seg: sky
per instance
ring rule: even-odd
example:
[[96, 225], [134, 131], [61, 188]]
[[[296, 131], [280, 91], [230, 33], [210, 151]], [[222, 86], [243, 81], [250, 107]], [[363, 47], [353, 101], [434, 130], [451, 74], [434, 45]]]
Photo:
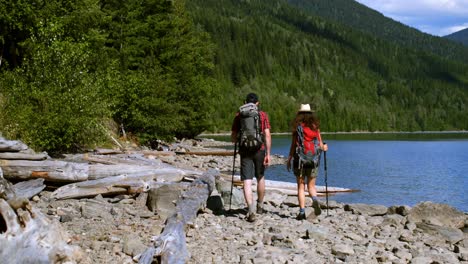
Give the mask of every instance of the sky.
[[355, 0], [381, 13], [385, 16], [417, 29], [423, 32], [437, 36], [444, 36], [468, 27], [468, 0]]

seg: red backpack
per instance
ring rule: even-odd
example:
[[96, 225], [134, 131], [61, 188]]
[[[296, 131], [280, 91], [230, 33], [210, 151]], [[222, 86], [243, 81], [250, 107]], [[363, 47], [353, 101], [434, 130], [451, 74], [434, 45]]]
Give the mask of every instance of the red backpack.
[[297, 143], [296, 152], [299, 158], [299, 166], [304, 165], [313, 165], [314, 167], [318, 167], [320, 156], [321, 151], [320, 146], [320, 135], [318, 130], [314, 130], [308, 127], [301, 123], [297, 128]]

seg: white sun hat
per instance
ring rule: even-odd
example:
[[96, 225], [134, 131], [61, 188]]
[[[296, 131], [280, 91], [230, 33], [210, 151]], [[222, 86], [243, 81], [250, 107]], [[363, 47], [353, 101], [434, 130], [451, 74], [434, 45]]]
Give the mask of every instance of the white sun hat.
[[300, 112], [312, 112], [312, 111], [309, 104], [301, 104], [301, 106], [299, 110], [297, 111]]

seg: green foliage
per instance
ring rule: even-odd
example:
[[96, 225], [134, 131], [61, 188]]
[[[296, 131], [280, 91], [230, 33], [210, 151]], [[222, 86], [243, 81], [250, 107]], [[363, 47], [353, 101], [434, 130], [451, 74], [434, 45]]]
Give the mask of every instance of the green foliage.
[[[10, 1], [0, 0], [0, 131], [7, 137], [21, 139], [36, 149], [57, 152], [78, 150], [106, 139], [106, 124], [112, 119], [129, 134], [136, 135], [143, 144], [158, 139], [193, 137], [204, 131], [229, 131], [234, 113], [249, 92], [256, 92], [260, 97], [261, 108], [268, 112], [274, 132], [290, 131], [289, 123], [301, 103], [312, 103], [322, 117], [322, 131], [390, 130], [399, 131], [468, 129], [467, 105], [468, 97], [468, 80], [467, 49], [462, 46], [424, 35], [387, 20], [352, 2], [331, 1], [203, 0], [188, 1], [188, 16], [183, 0], [144, 0], [140, 1], [92, 0]], [[350, 28], [343, 25], [351, 11], [366, 18]], [[319, 15], [314, 12], [313, 3], [327, 10], [332, 2], [344, 4]], [[390, 34], [379, 34], [373, 26], [384, 22]], [[338, 9], [342, 15], [331, 16]], [[399, 39], [402, 33], [408, 38]]]
[[[262, 107], [269, 113], [273, 131], [278, 132], [290, 131], [289, 123], [300, 103], [314, 103], [322, 120], [322, 131], [380, 131], [448, 130], [468, 128], [468, 118], [463, 116], [468, 98], [468, 64], [447, 59], [459, 55], [468, 54], [466, 49], [445, 49], [439, 53], [429, 53], [429, 49], [417, 50], [412, 46], [369, 35], [308, 13], [284, 1], [251, 0], [247, 1], [221, 0], [194, 0], [189, 2], [193, 20], [208, 31], [217, 45], [215, 75], [222, 84], [222, 92], [214, 118], [221, 121], [212, 131], [228, 131], [235, 111], [242, 102], [247, 93], [253, 91], [259, 94]], [[351, 15], [354, 9], [343, 9], [343, 16]], [[313, 1], [327, 6], [327, 1]], [[443, 58], [433, 54], [443, 54]]]
[[[110, 114], [107, 104], [102, 95], [108, 84], [109, 79], [103, 78], [113, 73], [111, 67], [103, 70], [93, 65], [95, 61], [95, 51], [90, 48], [92, 40], [88, 26], [94, 22], [88, 20], [88, 24], [74, 22], [97, 10], [98, 6], [87, 0], [78, 2], [50, 1], [44, 3], [13, 1], [2, 7], [8, 7], [11, 17], [2, 17], [2, 25], [11, 31], [2, 34], [3, 44], [10, 43], [13, 47], [20, 47], [12, 53], [5, 52], [6, 65], [13, 66], [11, 70], [3, 66], [0, 70], [0, 91], [3, 102], [0, 109], [0, 126], [4, 135], [10, 138], [19, 138], [37, 150], [45, 150], [51, 153], [79, 150], [105, 140], [106, 131], [102, 123]], [[17, 34], [22, 37], [11, 37]], [[81, 5], [87, 9], [79, 9]]]
[[[102, 140], [105, 132], [101, 124], [102, 118], [108, 115], [105, 103], [100, 99], [101, 90], [105, 85], [99, 74], [88, 72], [87, 65], [90, 55], [88, 48], [85, 43], [76, 43], [58, 38], [46, 44], [38, 43], [29, 43], [34, 47], [31, 58], [25, 59], [22, 67], [10, 72], [5, 72], [1, 81], [2, 93], [7, 99], [2, 106], [3, 117], [1, 121], [5, 135], [11, 138], [20, 138], [36, 149], [53, 152], [77, 150], [79, 148]], [[59, 35], [59, 30], [55, 25], [45, 25], [36, 37], [50, 39]]]
[[114, 107], [115, 113], [114, 117], [129, 131], [138, 135], [142, 142], [149, 141], [159, 138], [170, 139], [174, 137], [194, 137], [206, 129], [209, 124], [209, 118], [212, 108], [210, 103], [211, 97], [215, 84], [210, 75], [212, 68], [212, 52], [207, 35], [197, 30], [185, 14], [183, 2], [179, 1], [153, 0], [146, 1], [104, 2], [103, 9], [111, 22], [107, 41], [108, 53], [119, 58], [119, 67], [122, 74], [120, 88], [112, 92], [117, 101]]
[[427, 34], [388, 18], [384, 16], [380, 13], [361, 4], [356, 1], [342, 0], [320, 0], [316, 1], [308, 0], [287, 0], [290, 4], [307, 13], [316, 16], [324, 18], [329, 21], [342, 24], [388, 41], [412, 48], [436, 54], [441, 57], [464, 62], [468, 61], [468, 49], [464, 48], [463, 46], [443, 38], [438, 37]]
[[151, 0], [139, 1], [95, 1], [91, 0], [43, 1], [0, 1], [0, 78], [0, 125], [2, 133], [11, 138], [19, 138], [37, 149], [57, 152], [77, 150], [104, 140], [108, 129], [105, 125], [112, 117], [129, 133], [138, 136], [142, 143], [161, 138], [194, 137], [209, 126], [212, 94], [216, 92], [216, 83], [210, 75], [212, 70], [212, 48], [208, 35], [193, 26], [186, 14], [183, 1]]

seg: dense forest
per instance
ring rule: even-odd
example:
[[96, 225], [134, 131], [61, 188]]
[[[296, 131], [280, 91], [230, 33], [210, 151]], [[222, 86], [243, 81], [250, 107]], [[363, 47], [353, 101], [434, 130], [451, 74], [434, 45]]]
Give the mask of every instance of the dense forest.
[[[345, 26], [341, 20], [317, 15], [304, 5], [298, 6], [299, 1], [271, 0], [144, 0], [137, 1], [89, 0], [14, 1], [0, 0], [0, 133], [9, 138], [22, 140], [38, 150], [53, 152], [78, 151], [94, 145], [110, 141], [112, 135], [127, 137], [149, 146], [159, 139], [194, 137], [203, 132], [229, 132], [233, 116], [247, 93], [254, 92], [260, 95], [261, 106], [270, 116], [273, 132], [290, 131], [289, 123], [300, 103], [311, 103], [319, 114], [323, 131], [381, 131], [460, 130], [468, 128], [468, 64], [460, 59], [468, 53], [462, 45], [447, 49], [427, 38], [429, 48], [432, 44], [442, 49], [416, 48], [410, 40], [394, 41], [361, 28]], [[320, 8], [333, 8], [330, 1], [322, 0]], [[415, 30], [414, 41], [422, 36]], [[341, 8], [341, 12], [356, 12]]]
[[[215, 57], [215, 78], [221, 82], [221, 102], [217, 104], [216, 120], [223, 120], [213, 130], [229, 129], [232, 113], [248, 91], [259, 92], [262, 106], [270, 115], [273, 131], [289, 131], [289, 122], [300, 103], [313, 103], [320, 114], [324, 131], [377, 131], [454, 130], [468, 128], [468, 120], [466, 116], [468, 97], [468, 65], [457, 60], [450, 60], [424, 50], [417, 50], [409, 45], [397, 44], [380, 37], [316, 16], [292, 5], [287, 1], [252, 0], [248, 1], [222, 0], [190, 0], [186, 6], [197, 24], [208, 32], [217, 46]], [[314, 1], [326, 7], [330, 1]], [[466, 53], [466, 49], [459, 51]]]
[[175, 137], [194, 137], [209, 127], [211, 105], [205, 101], [215, 93], [216, 81], [211, 77], [213, 52], [207, 34], [194, 27], [185, 10], [184, 1], [148, 0], [139, 1], [87, 0], [15, 1], [0, 0], [0, 44], [1, 48], [0, 85], [0, 130], [5, 137], [21, 139], [35, 148], [52, 152], [75, 151], [94, 144], [110, 141], [110, 132], [124, 134], [144, 144], [150, 144], [158, 139], [171, 139]]
[[380, 13], [361, 4], [355, 1], [345, 0], [288, 0], [288, 2], [302, 10], [311, 14], [322, 17], [328, 20], [340, 23], [381, 38], [387, 41], [403, 45], [404, 46], [436, 54], [441, 57], [460, 61], [466, 63], [468, 60], [468, 49], [459, 44], [449, 40], [427, 34], [386, 17]]

